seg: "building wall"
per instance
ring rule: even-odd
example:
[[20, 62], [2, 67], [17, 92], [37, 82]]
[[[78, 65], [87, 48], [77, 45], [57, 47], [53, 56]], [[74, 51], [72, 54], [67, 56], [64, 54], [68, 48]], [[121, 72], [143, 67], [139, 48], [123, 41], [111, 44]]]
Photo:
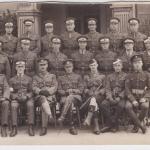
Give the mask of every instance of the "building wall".
[[146, 4], [137, 4], [136, 6], [136, 10], [137, 14], [136, 14], [139, 19], [141, 23], [140, 24], [140, 28], [141, 32], [145, 33], [146, 35], [150, 35], [150, 3]]
[[43, 33], [41, 33], [43, 36], [44, 32], [44, 21], [49, 20], [47, 19], [52, 20], [54, 21], [54, 32], [55, 34], [59, 34], [63, 32], [64, 32], [65, 28], [64, 23], [64, 21], [66, 17], [66, 9], [65, 5], [48, 4], [47, 4], [41, 4], [41, 24], [42, 22], [41, 27], [41, 32]]

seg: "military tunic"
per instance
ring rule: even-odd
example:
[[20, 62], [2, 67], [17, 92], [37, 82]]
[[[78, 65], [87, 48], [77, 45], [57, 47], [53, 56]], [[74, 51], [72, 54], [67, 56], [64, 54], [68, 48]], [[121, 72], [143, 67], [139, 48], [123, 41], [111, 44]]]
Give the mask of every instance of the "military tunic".
[[89, 68], [88, 63], [93, 57], [93, 54], [90, 52], [86, 50], [84, 50], [86, 51], [82, 53], [82, 52], [79, 51], [81, 50], [76, 50], [76, 52], [74, 52], [71, 56], [71, 57], [75, 63], [74, 68], [75, 66], [75, 72], [76, 72], [83, 76], [84, 75], [88, 73], [89, 72]]
[[0, 74], [5, 74], [8, 81], [11, 75], [11, 70], [9, 61], [7, 57], [8, 56], [6, 56], [2, 54], [0, 54]]
[[128, 56], [126, 52], [126, 51], [119, 57], [122, 61], [123, 65], [123, 70], [126, 72], [128, 72], [132, 70], [132, 64], [130, 59], [132, 59], [130, 58], [136, 54], [136, 53], [134, 50], [131, 56]]
[[97, 49], [99, 49], [99, 38], [103, 36], [103, 35], [96, 31], [94, 32], [90, 32], [85, 35], [88, 39], [88, 45], [90, 52], [93, 52], [91, 53], [95, 54], [97, 53]]
[[74, 31], [70, 33], [69, 33], [66, 31], [65, 33], [61, 35], [63, 43], [63, 53], [69, 57], [70, 57], [70, 56], [78, 46], [77, 39], [80, 35], [79, 33]]
[[95, 74], [90, 73], [89, 75], [85, 75], [84, 78], [84, 87], [85, 99], [87, 100], [88, 97], [94, 97], [96, 99], [96, 104], [94, 104], [95, 102], [92, 102], [92, 98], [91, 101], [92, 105], [95, 105], [96, 109], [95, 107], [95, 112], [98, 108], [98, 107], [103, 100], [104, 99], [105, 91], [105, 84], [106, 80], [105, 75], [101, 74], [98, 72], [99, 73]]
[[149, 55], [148, 51], [144, 51], [143, 56], [142, 54], [143, 62], [143, 69], [149, 72], [150, 72], [150, 53]]
[[51, 73], [55, 74], [57, 76], [63, 75], [64, 73], [64, 68], [63, 63], [66, 59], [67, 61], [67, 56], [64, 54], [60, 52], [55, 54], [54, 52], [50, 52], [45, 58], [49, 60], [49, 66]]
[[95, 57], [98, 62], [99, 66], [99, 70], [105, 73], [109, 73], [113, 71], [113, 63], [117, 56], [117, 54], [111, 51], [99, 51], [99, 52]]
[[[30, 51], [31, 51], [37, 54], [38, 56], [40, 54], [41, 50], [41, 43], [39, 35], [32, 33], [29, 34], [25, 33], [20, 37], [23, 38], [21, 37], [25, 38], [26, 38], [26, 37], [31, 39], [30, 47]], [[17, 52], [20, 52], [21, 50], [21, 44], [20, 40], [17, 41], [19, 41], [17, 45]]]
[[36, 59], [37, 61], [37, 55], [34, 53], [30, 51], [26, 52], [19, 52], [14, 55], [13, 63], [12, 72], [14, 73], [12, 73], [14, 76], [16, 71], [15, 66], [16, 61], [21, 60], [25, 61], [26, 62], [26, 66], [24, 67], [26, 67], [25, 72], [27, 75], [32, 76], [36, 73], [37, 69], [37, 64]]
[[144, 97], [148, 97], [149, 99], [150, 95], [150, 76], [148, 72], [140, 71], [142, 72], [134, 72], [136, 71], [133, 72], [128, 74], [126, 81], [126, 91], [127, 97], [131, 103], [132, 102], [135, 100], [139, 101], [140, 99]]
[[135, 41], [135, 46], [134, 44], [135, 50], [136, 52], [143, 53], [144, 49], [144, 43], [143, 42], [145, 38], [146, 40], [147, 36], [139, 32], [138, 32], [134, 34], [130, 32], [127, 34], [127, 37], [130, 37], [134, 39]]
[[6, 75], [0, 74], [0, 99], [3, 98], [5, 98], [5, 100], [3, 101], [0, 100], [1, 106], [1, 125], [8, 125], [9, 108], [9, 101], [8, 101], [10, 97], [10, 91], [8, 83], [5, 76]]
[[51, 52], [52, 46], [51, 38], [56, 35], [52, 34], [47, 34], [45, 35], [41, 38], [41, 54], [42, 56], [46, 56], [49, 52], [50, 50]]
[[20, 104], [22, 105], [26, 104], [27, 108], [27, 112], [28, 122], [30, 124], [34, 124], [34, 103], [32, 97], [32, 78], [26, 75], [22, 75], [22, 76], [17, 75], [13, 77], [12, 77], [9, 82], [11, 90], [10, 98], [11, 100], [11, 107], [12, 113], [11, 111], [12, 115], [11, 113], [12, 119], [12, 125], [15, 126], [17, 125], [17, 111]]
[[[35, 95], [35, 100], [36, 104], [41, 106], [43, 102], [43, 99], [41, 99], [41, 95], [38, 95], [40, 94], [35, 91], [39, 90], [37, 91], [46, 90], [48, 92], [48, 96], [44, 96], [45, 100], [49, 102], [50, 105], [52, 102], [56, 102], [56, 99], [55, 94], [57, 90], [58, 84], [56, 78], [57, 77], [53, 74], [51, 74], [47, 72], [45, 75], [44, 75], [40, 73], [36, 75], [33, 77], [33, 81], [32, 86], [33, 92]], [[47, 127], [48, 121], [48, 116], [42, 108], [42, 127]], [[49, 108], [49, 105], [48, 106]]]
[[0, 38], [2, 40], [3, 44], [3, 51], [5, 55], [6, 53], [6, 55], [10, 60], [11, 62], [12, 60], [12, 58], [15, 53], [17, 48], [17, 44], [18, 40], [17, 37], [16, 37], [12, 35], [11, 34], [9, 38], [6, 34], [4, 35]]
[[113, 52], [117, 53], [118, 57], [120, 55], [122, 51], [121, 50], [123, 47], [122, 42], [125, 37], [125, 34], [120, 33], [117, 31], [118, 32], [113, 32], [111, 31], [107, 33], [106, 36], [108, 36], [110, 39], [110, 48], [111, 48]]
[[119, 97], [123, 99], [125, 98], [125, 85], [126, 73], [122, 72], [120, 73], [113, 73], [109, 75], [108, 76], [106, 82], [106, 98], [109, 99], [114, 99], [114, 101], [116, 97]]

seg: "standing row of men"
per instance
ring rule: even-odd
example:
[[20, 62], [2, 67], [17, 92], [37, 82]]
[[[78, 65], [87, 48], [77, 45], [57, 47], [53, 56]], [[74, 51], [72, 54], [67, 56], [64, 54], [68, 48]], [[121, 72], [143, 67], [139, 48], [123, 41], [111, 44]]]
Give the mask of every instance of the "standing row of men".
[[[119, 112], [124, 108], [132, 119], [135, 125], [133, 132], [138, 132], [139, 127], [144, 134], [146, 132], [146, 128], [140, 124], [141, 122], [146, 115], [148, 110], [149, 86], [149, 74], [142, 71], [142, 67], [149, 72], [150, 65], [149, 61], [150, 53], [150, 39], [138, 31], [139, 25], [139, 20], [135, 18], [129, 19], [129, 25], [131, 33], [125, 34], [118, 33], [119, 18], [112, 18], [110, 21], [110, 32], [104, 36], [96, 31], [96, 20], [91, 17], [88, 21], [89, 34], [85, 35], [81, 35], [75, 31], [75, 18], [66, 18], [66, 32], [60, 37], [53, 34], [53, 22], [48, 20], [45, 24], [46, 35], [40, 39], [40, 37], [32, 33], [32, 27], [34, 23], [32, 20], [24, 20], [26, 31], [27, 32], [18, 39], [12, 35], [13, 25], [11, 21], [6, 22], [5, 26], [6, 34], [0, 38], [0, 59], [1, 87], [2, 121], [2, 125], [1, 132], [3, 137], [7, 136], [8, 115], [10, 110], [11, 111], [12, 130], [10, 134], [11, 137], [17, 135], [17, 112], [19, 105], [27, 106], [28, 125], [28, 132], [30, 136], [34, 136], [34, 109], [38, 104], [42, 109], [42, 123], [40, 135], [45, 135], [47, 132], [47, 125], [48, 119], [53, 120], [50, 104], [58, 100], [62, 107], [60, 118], [59, 116], [58, 121], [61, 125], [69, 113], [70, 126], [69, 130], [71, 134], [77, 134], [76, 126], [74, 123], [74, 118], [72, 114], [72, 105], [88, 107], [84, 111], [88, 113], [83, 124], [90, 126], [92, 116], [94, 119], [94, 134], [100, 134], [99, 123], [99, 118], [98, 111], [101, 110], [106, 119], [106, 126], [100, 131], [103, 132], [117, 129], [116, 121], [115, 124], [111, 117], [111, 106], [117, 106], [116, 120], [118, 119]], [[138, 108], [140, 105], [142, 112], [141, 113], [138, 118], [133, 108]], [[84, 100], [86, 106], [82, 106]], [[126, 73], [122, 73], [123, 69]], [[9, 103], [11, 107], [9, 110]]]

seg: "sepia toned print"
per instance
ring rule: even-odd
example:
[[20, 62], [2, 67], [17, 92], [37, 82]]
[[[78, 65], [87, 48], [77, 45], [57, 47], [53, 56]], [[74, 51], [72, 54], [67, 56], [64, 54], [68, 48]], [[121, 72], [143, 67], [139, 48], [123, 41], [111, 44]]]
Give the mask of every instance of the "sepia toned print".
[[1, 130], [0, 144], [25, 144], [29, 145], [64, 144], [69, 145], [78, 144], [92, 144], [150, 144], [149, 138], [150, 96], [150, 37], [149, 33], [150, 19], [150, 3], [132, 3], [126, 2], [96, 3], [66, 3], [38, 2], [34, 3], [30, 2], [8, 2], [0, 4], [0, 104], [0, 116]]

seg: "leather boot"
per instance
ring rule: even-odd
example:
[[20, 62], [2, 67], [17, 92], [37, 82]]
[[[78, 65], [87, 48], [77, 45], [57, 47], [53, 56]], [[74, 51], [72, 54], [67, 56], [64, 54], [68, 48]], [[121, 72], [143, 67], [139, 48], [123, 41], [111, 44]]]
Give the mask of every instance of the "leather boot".
[[98, 118], [94, 118], [94, 131], [93, 132], [98, 135], [100, 134], [100, 130], [99, 125]]
[[46, 127], [42, 127], [40, 132], [40, 136], [43, 136], [47, 134], [47, 128]]
[[30, 136], [34, 136], [35, 135], [33, 127], [33, 125], [29, 125], [28, 130], [29, 137]]
[[74, 126], [72, 126], [69, 130], [70, 134], [75, 135], [79, 134], [78, 133], [77, 128]]
[[109, 132], [111, 129], [111, 127], [107, 126], [106, 126], [101, 129], [101, 133]]
[[13, 136], [17, 135], [17, 128], [18, 127], [14, 126], [13, 125], [12, 130], [10, 134], [10, 137], [15, 137]]
[[141, 128], [143, 134], [145, 134], [147, 130], [145, 126], [141, 126], [140, 128]]
[[2, 126], [1, 129], [1, 136], [3, 137], [7, 137], [7, 130], [6, 126]]
[[54, 123], [55, 122], [53, 116], [51, 115], [49, 115], [49, 121], [50, 123]]
[[83, 124], [83, 126], [90, 126], [91, 125], [91, 121], [93, 114], [93, 112], [88, 112], [87, 116]]
[[83, 126], [90, 126], [91, 124], [91, 119], [92, 119], [95, 107], [96, 106], [89, 106], [89, 110], [86, 118], [83, 124]]

